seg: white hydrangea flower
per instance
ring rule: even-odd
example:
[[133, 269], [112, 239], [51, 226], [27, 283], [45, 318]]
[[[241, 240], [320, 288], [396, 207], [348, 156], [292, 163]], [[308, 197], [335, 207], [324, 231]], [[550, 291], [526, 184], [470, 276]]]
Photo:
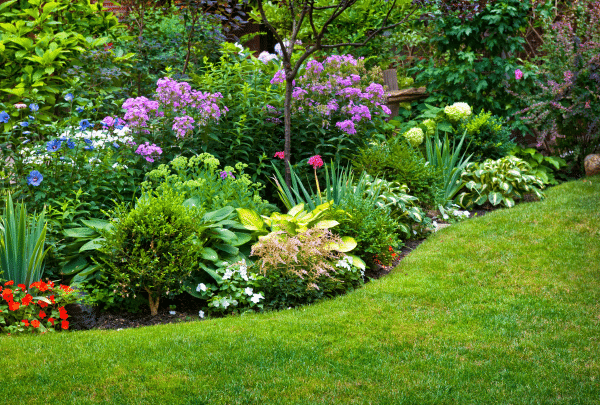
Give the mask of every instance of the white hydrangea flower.
[[234, 272], [229, 269], [228, 268], [222, 278], [224, 280], [230, 279], [233, 276]]
[[472, 113], [471, 107], [466, 103], [461, 102], [457, 102], [452, 105], [445, 107], [444, 111], [448, 117], [449, 120], [453, 122], [457, 122], [461, 119], [470, 116]]
[[251, 299], [252, 302], [257, 303], [262, 299], [264, 299], [264, 298], [261, 293], [257, 293], [259, 294], [254, 294]]
[[199, 316], [200, 318], [204, 318], [205, 314], [204, 311], [200, 310], [199, 312]]
[[207, 288], [205, 284], [204, 283], [200, 283], [200, 285], [199, 283], [196, 289], [197, 292], [203, 291], [207, 291]]
[[403, 135], [411, 144], [412, 146], [416, 147], [420, 145], [423, 141], [424, 137], [424, 133], [423, 130], [417, 127], [415, 127], [410, 129], [405, 133]]
[[253, 294], [253, 289], [250, 287], [246, 287], [244, 291], [248, 296], [252, 296]]

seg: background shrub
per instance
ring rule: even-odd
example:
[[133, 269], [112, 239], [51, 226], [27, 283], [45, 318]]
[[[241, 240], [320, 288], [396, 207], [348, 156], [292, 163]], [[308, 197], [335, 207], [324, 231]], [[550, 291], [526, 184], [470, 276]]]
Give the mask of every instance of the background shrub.
[[453, 138], [458, 140], [466, 132], [464, 144], [466, 148], [467, 155], [472, 154], [471, 160], [475, 161], [482, 161], [488, 159], [498, 159], [507, 155], [515, 145], [511, 138], [511, 132], [509, 128], [505, 126], [505, 120], [497, 116], [492, 116], [491, 112], [486, 113], [483, 109], [478, 115], [473, 114], [466, 118], [462, 119], [457, 129]]
[[438, 169], [429, 166], [419, 150], [414, 148], [401, 137], [384, 144], [374, 144], [362, 149], [353, 162], [353, 166], [357, 172], [365, 172], [374, 177], [381, 177], [388, 181], [392, 181], [407, 185], [409, 189], [408, 192], [419, 199], [422, 204], [435, 205], [441, 185], [441, 175]]

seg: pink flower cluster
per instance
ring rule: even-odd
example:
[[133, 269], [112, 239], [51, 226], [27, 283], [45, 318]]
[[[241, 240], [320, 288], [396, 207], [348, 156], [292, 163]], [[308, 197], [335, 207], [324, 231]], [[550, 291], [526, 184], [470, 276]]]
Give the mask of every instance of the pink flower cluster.
[[324, 163], [320, 155], [316, 155], [309, 158], [308, 163], [310, 165], [316, 170], [318, 168], [322, 167]]
[[145, 97], [139, 97], [135, 98], [129, 98], [123, 103], [122, 108], [126, 110], [124, 118], [128, 123], [129, 126], [135, 128], [140, 128], [145, 127], [150, 119], [150, 113], [154, 112], [154, 117], [160, 116], [159, 107], [158, 102], [149, 99]]
[[144, 157], [149, 162], [154, 162], [162, 153], [162, 149], [154, 144], [150, 145], [148, 141], [144, 144], [140, 144], [137, 149], [135, 153], [140, 155]]
[[193, 118], [189, 116], [185, 116], [181, 117], [174, 117], [174, 123], [172, 128], [176, 133], [177, 138], [183, 138], [189, 133], [193, 130], [193, 123], [195, 122]]
[[285, 158], [285, 154], [284, 151], [280, 151], [275, 153], [274, 157], [276, 157], [283, 160]]
[[[302, 112], [322, 117], [324, 127], [335, 123], [335, 127], [347, 134], [352, 135], [358, 133], [355, 124], [371, 121], [374, 115], [384, 114], [391, 114], [389, 108], [385, 106], [386, 96], [383, 86], [377, 83], [362, 84], [363, 78], [358, 74], [363, 64], [361, 59], [357, 60], [351, 55], [331, 55], [322, 63], [312, 59], [307, 64], [305, 74], [299, 77], [292, 93], [292, 108], [294, 112]], [[272, 85], [285, 82], [284, 71], [280, 70], [275, 75], [271, 81]]]

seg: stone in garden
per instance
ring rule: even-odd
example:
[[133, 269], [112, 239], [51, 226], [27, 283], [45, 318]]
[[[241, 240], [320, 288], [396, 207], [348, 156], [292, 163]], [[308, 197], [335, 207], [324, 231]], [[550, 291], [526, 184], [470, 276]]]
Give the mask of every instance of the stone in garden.
[[586, 175], [587, 176], [592, 176], [598, 174], [600, 174], [600, 155], [598, 154], [591, 154], [587, 156], [586, 156], [584, 160], [584, 164]]

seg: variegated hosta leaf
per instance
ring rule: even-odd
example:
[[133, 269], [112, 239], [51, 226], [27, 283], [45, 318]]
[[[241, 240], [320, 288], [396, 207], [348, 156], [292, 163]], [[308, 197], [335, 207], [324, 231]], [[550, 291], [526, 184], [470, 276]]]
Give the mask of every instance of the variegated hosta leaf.
[[509, 197], [505, 197], [504, 200], [505, 205], [509, 208], [512, 208], [515, 204], [515, 200]]
[[474, 200], [474, 204], [479, 205], [483, 205], [486, 201], [487, 203], [488, 198], [488, 194], [483, 194], [479, 196]]
[[473, 190], [474, 188], [480, 188], [480, 184], [479, 183], [479, 187], [477, 187], [478, 185], [475, 181], [471, 180], [465, 184], [465, 187], [470, 190]]
[[501, 193], [497, 192], [491, 192], [488, 194], [488, 198], [491, 204], [495, 206], [499, 204], [503, 201], [503, 197]]

